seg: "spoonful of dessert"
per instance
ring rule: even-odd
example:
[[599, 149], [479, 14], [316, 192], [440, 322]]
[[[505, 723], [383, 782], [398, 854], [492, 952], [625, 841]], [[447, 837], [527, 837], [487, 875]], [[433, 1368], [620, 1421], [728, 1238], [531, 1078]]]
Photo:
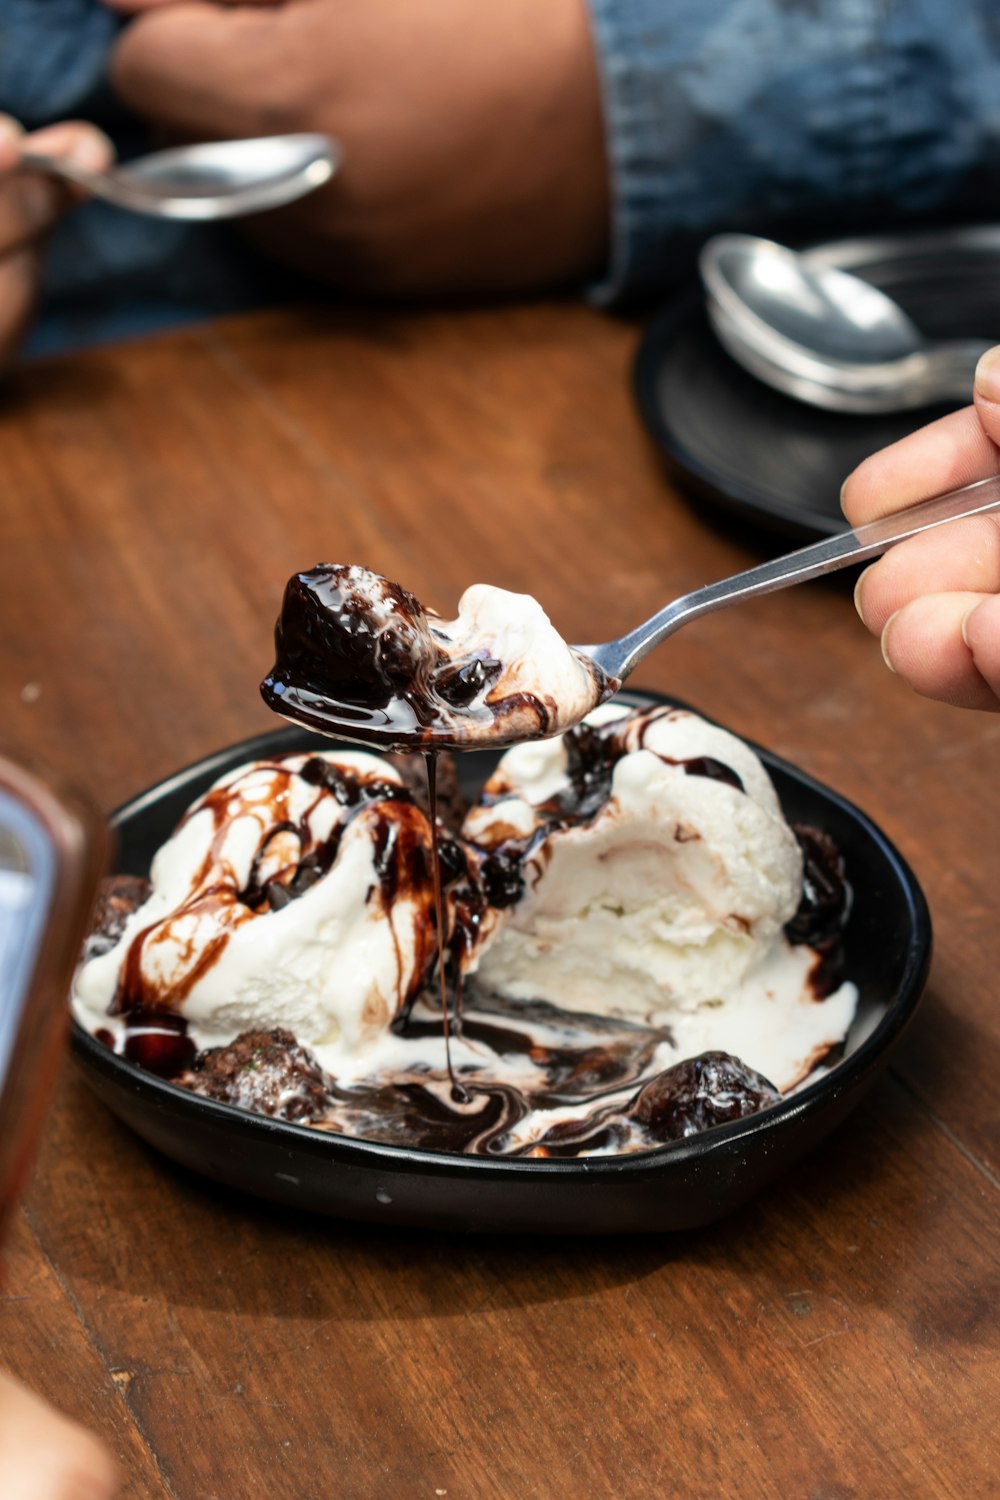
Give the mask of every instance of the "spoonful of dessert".
[[599, 645], [568, 646], [534, 598], [479, 584], [464, 591], [455, 620], [445, 621], [401, 587], [357, 565], [322, 564], [289, 580], [275, 631], [276, 663], [260, 688], [266, 703], [282, 716], [326, 734], [387, 749], [420, 750], [491, 748], [562, 733], [615, 693], [648, 652], [694, 618], [874, 558], [909, 537], [954, 520], [1000, 510], [1000, 479], [997, 475], [798, 550], [677, 598], [627, 635]]

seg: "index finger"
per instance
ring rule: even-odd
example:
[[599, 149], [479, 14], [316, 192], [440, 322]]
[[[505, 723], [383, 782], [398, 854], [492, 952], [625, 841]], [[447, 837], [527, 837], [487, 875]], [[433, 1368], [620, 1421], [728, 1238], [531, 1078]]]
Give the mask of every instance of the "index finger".
[[985, 431], [974, 406], [948, 415], [918, 430], [864, 460], [846, 480], [841, 496], [842, 509], [852, 526], [858, 526], [931, 497], [955, 489], [1000, 472], [1000, 451]]
[[845, 481], [840, 500], [847, 519], [854, 527], [907, 507], [919, 501], [1000, 473], [1000, 404], [993, 389], [993, 370], [1000, 367], [1000, 346], [983, 356], [976, 371], [975, 405], [942, 417], [864, 460]]

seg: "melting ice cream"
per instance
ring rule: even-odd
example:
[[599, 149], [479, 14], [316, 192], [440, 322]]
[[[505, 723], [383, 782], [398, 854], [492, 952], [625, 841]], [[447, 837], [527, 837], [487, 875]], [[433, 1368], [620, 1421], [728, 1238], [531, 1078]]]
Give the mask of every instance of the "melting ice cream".
[[78, 1019], [110, 1045], [209, 1096], [360, 1137], [439, 1149], [541, 1157], [633, 1151], [763, 1108], [800, 1083], [846, 1035], [857, 993], [837, 972], [848, 893], [836, 852], [819, 831], [789, 829], [759, 758], [733, 736], [682, 710], [626, 712], [610, 704], [561, 737], [508, 750], [461, 824], [439, 832], [455, 1091], [447, 1064], [436, 995], [430, 822], [411, 778], [377, 756], [338, 749], [283, 757], [232, 771], [195, 804], [153, 863], [150, 890], [120, 898], [78, 974], [74, 1001]]

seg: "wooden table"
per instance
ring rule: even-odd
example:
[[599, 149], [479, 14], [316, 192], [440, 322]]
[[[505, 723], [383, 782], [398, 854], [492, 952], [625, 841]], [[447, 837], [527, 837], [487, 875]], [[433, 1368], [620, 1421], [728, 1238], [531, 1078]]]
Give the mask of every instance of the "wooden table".
[[[1000, 841], [995, 824], [1000, 720], [925, 703], [889, 675], [840, 583], [797, 590], [696, 624], [641, 668], [640, 683], [674, 692], [825, 779], [871, 812], [913, 863], [935, 914], [937, 955], [922, 1012], [887, 1075], [837, 1135], [749, 1207], [710, 1230], [681, 1236], [569, 1242], [467, 1239], [310, 1220], [228, 1193], [159, 1159], [102, 1108], [67, 1062], [0, 1299], [1, 1360], [36, 1389], [104, 1434], [122, 1460], [125, 1496], [154, 1500], [317, 1500], [726, 1496], [827, 1500], [999, 1495], [997, 1312]], [[419, 317], [335, 310], [265, 314], [33, 367], [7, 386], [0, 412], [0, 570], [2, 733], [5, 746], [70, 774], [108, 808], [186, 762], [273, 724], [256, 693], [285, 576], [320, 559], [365, 561], [447, 611], [465, 583], [479, 578], [539, 595], [568, 639], [604, 639], [633, 624], [670, 596], [759, 559], [767, 543], [735, 534], [675, 492], [637, 422], [627, 388], [637, 331], [580, 307], [554, 306]]]

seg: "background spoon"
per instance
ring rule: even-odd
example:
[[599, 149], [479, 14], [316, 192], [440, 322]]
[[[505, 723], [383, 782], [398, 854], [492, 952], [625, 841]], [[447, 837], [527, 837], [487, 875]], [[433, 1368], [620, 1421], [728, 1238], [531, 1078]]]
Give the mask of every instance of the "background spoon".
[[340, 165], [341, 151], [337, 143], [325, 135], [309, 133], [215, 142], [175, 148], [147, 155], [103, 172], [89, 171], [69, 161], [26, 152], [21, 159], [23, 169], [46, 172], [84, 188], [87, 192], [127, 210], [165, 218], [206, 221], [239, 216], [281, 206], [303, 196], [328, 181]]
[[977, 360], [989, 345], [989, 340], [927, 341], [903, 309], [882, 291], [850, 273], [818, 263], [775, 242], [747, 235], [718, 235], [704, 245], [699, 265], [708, 298], [707, 311], [717, 336], [731, 355], [765, 383], [812, 404], [834, 410], [873, 412], [912, 408], [946, 398], [967, 399]]

